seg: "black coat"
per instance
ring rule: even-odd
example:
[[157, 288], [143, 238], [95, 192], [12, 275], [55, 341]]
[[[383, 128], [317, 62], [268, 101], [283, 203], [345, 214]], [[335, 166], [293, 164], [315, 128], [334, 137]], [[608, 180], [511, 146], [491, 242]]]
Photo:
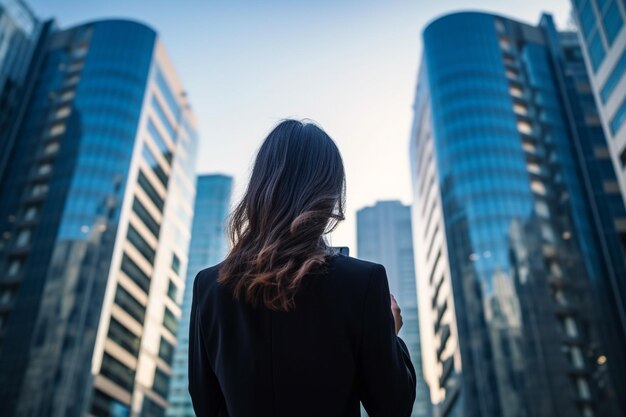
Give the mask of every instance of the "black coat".
[[329, 259], [326, 273], [308, 276], [296, 296], [296, 308], [290, 312], [271, 311], [261, 306], [255, 308], [243, 301], [234, 300], [228, 288], [216, 283], [219, 266], [201, 270], [194, 282], [189, 345], [189, 389], [197, 417], [351, 417], [360, 415], [360, 400], [371, 417], [410, 417], [415, 397], [415, 372], [405, 345], [395, 334], [387, 279], [384, 266], [339, 255]]

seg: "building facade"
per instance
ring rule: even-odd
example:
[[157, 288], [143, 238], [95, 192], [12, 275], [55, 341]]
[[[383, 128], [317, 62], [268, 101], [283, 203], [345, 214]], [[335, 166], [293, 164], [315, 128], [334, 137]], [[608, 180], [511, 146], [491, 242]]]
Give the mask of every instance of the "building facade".
[[193, 282], [197, 273], [203, 269], [221, 262], [226, 255], [227, 250], [226, 227], [233, 185], [232, 177], [221, 175], [200, 175], [197, 179], [191, 239], [188, 254], [188, 264], [182, 308], [182, 313], [174, 356], [172, 379], [168, 398], [169, 402], [167, 416], [174, 417], [195, 417], [188, 389], [188, 361], [189, 323], [193, 294]]
[[416, 287], [416, 281], [411, 220], [411, 208], [398, 201], [381, 201], [370, 207], [363, 208], [357, 212], [357, 246], [359, 258], [385, 265], [389, 283], [390, 291], [396, 298], [402, 310], [403, 324], [400, 335], [407, 344], [417, 375], [416, 397], [412, 417], [431, 417], [431, 404], [428, 392], [428, 388], [424, 381], [422, 371], [422, 358], [420, 348], [419, 322]]
[[195, 189], [195, 160], [197, 141], [195, 122], [184, 91], [163, 46], [154, 30], [138, 22], [105, 19], [64, 30], [53, 30], [47, 35], [26, 105], [26, 116], [19, 124], [15, 144], [0, 184], [0, 300], [0, 416], [164, 416], [165, 410], [185, 276]]
[[13, 141], [15, 123], [14, 120], [19, 117], [23, 97], [28, 87], [28, 75], [36, 49], [45, 32], [49, 29], [51, 22], [44, 23], [39, 21], [29, 7], [20, 0], [0, 0], [0, 177], [6, 165]]
[[[601, 121], [607, 140], [609, 148], [624, 200], [626, 205], [626, 55], [626, 30], [624, 30], [624, 22], [626, 18], [626, 3], [622, 0], [572, 0], [573, 14], [577, 22], [579, 36]], [[626, 235], [626, 225], [620, 223], [619, 227]]]
[[415, 117], [409, 145], [414, 194], [413, 225], [417, 248], [416, 257], [424, 375], [438, 416], [490, 417], [555, 416], [623, 416], [624, 339], [622, 329], [626, 269], [624, 251], [615, 225], [626, 218], [578, 44], [574, 33], [558, 33], [549, 15], [544, 15], [536, 27], [491, 14], [466, 12], [447, 15], [430, 23], [423, 33], [424, 49], [414, 106]]

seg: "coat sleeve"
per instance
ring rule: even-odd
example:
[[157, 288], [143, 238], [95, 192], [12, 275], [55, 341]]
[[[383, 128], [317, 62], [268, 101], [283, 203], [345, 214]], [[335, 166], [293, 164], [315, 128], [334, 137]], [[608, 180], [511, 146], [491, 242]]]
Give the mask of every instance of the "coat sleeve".
[[206, 347], [203, 336], [203, 328], [201, 324], [201, 317], [199, 305], [200, 301], [198, 288], [200, 279], [200, 274], [194, 279], [193, 290], [193, 298], [190, 319], [188, 361], [189, 391], [191, 397], [194, 410], [197, 417], [219, 417], [227, 415], [224, 398], [216, 376], [208, 360]]
[[390, 294], [385, 270], [383, 266], [376, 265], [370, 276], [363, 309], [362, 338], [359, 355], [359, 364], [361, 399], [364, 407], [370, 417], [407, 417], [411, 415], [416, 393], [416, 380], [415, 371], [405, 344], [395, 333], [394, 319], [391, 310]]

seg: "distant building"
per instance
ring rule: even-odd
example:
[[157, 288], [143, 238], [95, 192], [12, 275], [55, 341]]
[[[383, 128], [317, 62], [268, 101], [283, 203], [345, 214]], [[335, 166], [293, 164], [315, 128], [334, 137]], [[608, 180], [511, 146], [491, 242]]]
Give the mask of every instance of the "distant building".
[[0, 182], [0, 407], [1, 416], [164, 416], [180, 314], [179, 295], [184, 286], [195, 188], [196, 127], [184, 90], [155, 31], [140, 23], [122, 20], [101, 20], [62, 30], [51, 30], [39, 52], [41, 63], [31, 75], [34, 87], [26, 98], [26, 117], [19, 122], [16, 139]]
[[439, 17], [425, 28], [423, 56], [415, 99], [415, 115], [410, 144], [414, 195], [413, 214], [419, 302], [424, 373], [438, 416], [504, 417], [607, 416], [624, 415], [625, 374], [624, 303], [626, 292], [624, 250], [617, 225], [626, 220], [626, 214], [594, 104], [576, 34], [557, 32], [550, 15], [544, 15], [537, 27], [487, 13], [465, 12]]
[[24, 95], [29, 86], [27, 82], [30, 69], [36, 65], [32, 62], [35, 51], [49, 28], [51, 22], [46, 23], [39, 21], [27, 5], [19, 0], [0, 0], [0, 177], [8, 160], [14, 136], [15, 119], [21, 117], [21, 109]]
[[176, 417], [195, 417], [188, 389], [188, 360], [189, 322], [193, 293], [193, 282], [196, 275], [200, 270], [219, 263], [224, 259], [227, 252], [226, 225], [231, 198], [233, 181], [231, 177], [223, 175], [201, 175], [197, 180], [191, 240], [188, 253], [188, 265], [182, 309], [182, 313], [174, 356], [172, 375], [172, 381], [168, 398], [170, 406], [167, 411], [167, 416]]
[[411, 208], [398, 201], [379, 201], [374, 206], [363, 208], [357, 212], [357, 240], [358, 258], [382, 264], [386, 269], [391, 293], [394, 294], [402, 311], [403, 323], [400, 335], [406, 343], [416, 370], [417, 378], [416, 400], [412, 415], [414, 417], [424, 417], [431, 416], [431, 405], [427, 386], [423, 380], [417, 300], [412, 230], [411, 223]]
[[[626, 2], [618, 0], [573, 0], [572, 5], [574, 10], [573, 15], [576, 19], [579, 29], [579, 36], [601, 121], [607, 139], [607, 143], [617, 175], [624, 200], [626, 205], [626, 46], [626, 33], [624, 22], [626, 18]], [[618, 226], [623, 235], [626, 236], [626, 223], [620, 223]]]

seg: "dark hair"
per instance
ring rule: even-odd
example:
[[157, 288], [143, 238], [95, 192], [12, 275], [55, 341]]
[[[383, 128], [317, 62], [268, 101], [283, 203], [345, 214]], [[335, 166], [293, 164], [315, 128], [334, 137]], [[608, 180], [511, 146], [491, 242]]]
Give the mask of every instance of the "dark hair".
[[229, 230], [233, 246], [220, 268], [218, 282], [231, 287], [235, 298], [243, 297], [254, 306], [260, 302], [269, 309], [287, 311], [295, 307], [294, 296], [306, 275], [324, 269], [330, 252], [323, 239], [323, 235], [333, 230], [344, 217], [345, 175], [341, 155], [333, 140], [319, 127], [312, 123], [293, 120], [285, 120], [278, 124], [269, 134], [258, 151], [251, 178], [244, 196], [231, 215]]

